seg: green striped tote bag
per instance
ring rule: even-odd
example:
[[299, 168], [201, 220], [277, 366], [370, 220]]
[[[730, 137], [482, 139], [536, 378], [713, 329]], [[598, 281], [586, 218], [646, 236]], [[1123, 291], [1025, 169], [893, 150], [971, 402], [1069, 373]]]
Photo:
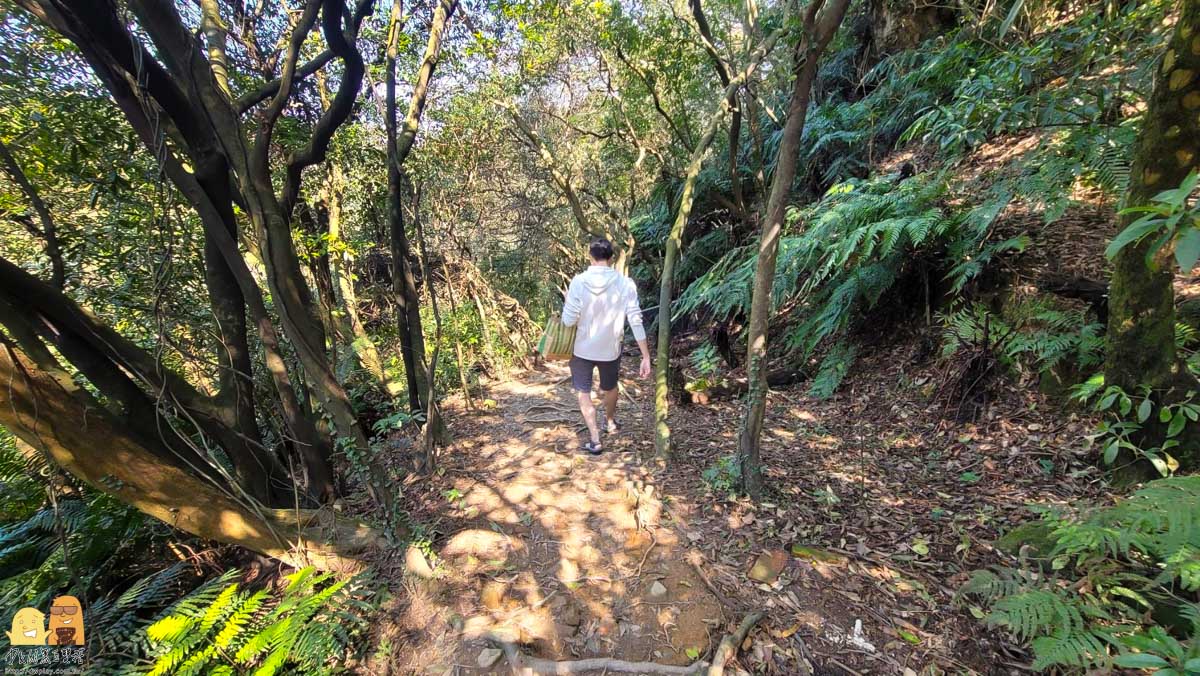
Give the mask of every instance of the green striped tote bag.
[[543, 334], [538, 346], [538, 350], [546, 361], [568, 360], [572, 357], [576, 334], [576, 326], [569, 327], [563, 324], [559, 313], [553, 313], [548, 320]]

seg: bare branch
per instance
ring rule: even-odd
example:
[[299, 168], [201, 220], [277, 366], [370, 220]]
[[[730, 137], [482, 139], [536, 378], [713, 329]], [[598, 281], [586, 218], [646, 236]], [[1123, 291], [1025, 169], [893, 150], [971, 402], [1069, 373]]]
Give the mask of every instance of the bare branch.
[[61, 291], [65, 284], [65, 268], [55, 220], [36, 188], [29, 180], [8, 147], [0, 140], [0, 165], [30, 202], [41, 224], [41, 229], [34, 228], [31, 221], [23, 221], [29, 231], [44, 240], [46, 254], [50, 260], [52, 268], [52, 284]]

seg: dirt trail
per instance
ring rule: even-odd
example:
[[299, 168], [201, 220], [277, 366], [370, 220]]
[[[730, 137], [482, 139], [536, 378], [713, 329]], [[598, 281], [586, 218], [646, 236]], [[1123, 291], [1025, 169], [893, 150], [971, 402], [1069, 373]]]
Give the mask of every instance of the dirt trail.
[[638, 451], [648, 448], [644, 407], [623, 398], [619, 409], [624, 430], [617, 438], [605, 437], [606, 453], [596, 458], [578, 453], [581, 425], [564, 367], [556, 366], [490, 387], [483, 411], [452, 410], [456, 442], [445, 452], [434, 494], [425, 494], [428, 519], [440, 519], [431, 544], [434, 579], [414, 584], [396, 619], [404, 635], [394, 637], [408, 646], [425, 646], [393, 669], [442, 674], [509, 673], [503, 658], [488, 666], [489, 634], [520, 643], [525, 653], [553, 660], [603, 656], [633, 661], [688, 664], [714, 650], [726, 626], [722, 606], [690, 562], [704, 563], [681, 542]]

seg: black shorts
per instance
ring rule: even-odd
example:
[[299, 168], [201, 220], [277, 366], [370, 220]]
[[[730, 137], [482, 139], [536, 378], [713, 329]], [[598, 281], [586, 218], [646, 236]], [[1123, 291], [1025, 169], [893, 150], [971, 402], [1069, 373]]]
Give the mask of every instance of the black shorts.
[[573, 355], [569, 362], [573, 389], [579, 392], [591, 392], [593, 380], [593, 369], [598, 369], [600, 376], [600, 390], [607, 392], [617, 388], [620, 358], [610, 361], [594, 361]]

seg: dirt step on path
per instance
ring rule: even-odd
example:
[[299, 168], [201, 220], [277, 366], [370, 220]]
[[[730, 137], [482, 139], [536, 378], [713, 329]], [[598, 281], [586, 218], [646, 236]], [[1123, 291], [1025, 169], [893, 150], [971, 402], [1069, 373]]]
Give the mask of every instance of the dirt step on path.
[[[618, 438], [606, 438], [606, 452], [597, 458], [578, 453], [581, 426], [565, 368], [553, 364], [546, 371], [528, 372], [519, 379], [490, 386], [484, 412], [452, 411], [456, 442], [442, 454], [444, 474], [437, 479], [452, 520], [438, 527], [446, 535], [435, 542], [436, 579], [414, 585], [417, 596], [407, 609], [408, 642], [416, 635], [429, 643], [421, 671], [440, 674], [510, 673], [505, 659], [489, 649], [489, 635], [519, 643], [526, 654], [555, 660], [603, 657], [684, 665], [712, 652], [724, 632], [722, 608], [690, 561], [701, 562], [677, 537], [639, 452], [652, 437], [648, 420], [639, 419], [642, 407], [621, 401], [628, 418]], [[651, 396], [644, 384], [636, 396]]]

